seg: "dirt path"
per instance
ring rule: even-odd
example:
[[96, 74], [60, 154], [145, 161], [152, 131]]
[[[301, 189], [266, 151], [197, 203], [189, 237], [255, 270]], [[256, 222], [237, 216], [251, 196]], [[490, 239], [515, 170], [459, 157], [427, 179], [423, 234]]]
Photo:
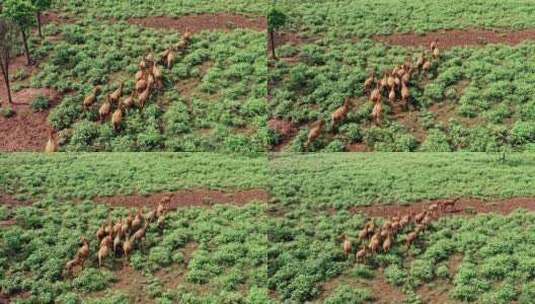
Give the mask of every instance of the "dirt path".
[[200, 206], [201, 207], [208, 207], [217, 204], [229, 204], [241, 206], [254, 201], [263, 202], [267, 202], [268, 198], [268, 194], [264, 190], [256, 189], [232, 192], [226, 192], [217, 190], [196, 189], [192, 190], [182, 190], [177, 192], [153, 194], [149, 196], [133, 195], [123, 196], [103, 197], [95, 198], [94, 202], [106, 204], [113, 206], [118, 206], [134, 208], [141, 207], [155, 207], [163, 197], [168, 196], [171, 198], [170, 207], [172, 209]]
[[221, 13], [215, 14], [207, 14], [189, 15], [178, 18], [167, 17], [165, 16], [141, 18], [132, 18], [128, 20], [128, 23], [145, 27], [160, 29], [172, 29], [180, 32], [184, 32], [187, 30], [194, 34], [206, 30], [212, 31], [217, 30], [221, 30], [226, 31], [239, 28], [244, 28], [259, 31], [265, 31], [267, 28], [267, 20], [263, 17], [250, 17], [242, 15]]
[[528, 40], [535, 40], [535, 29], [531, 29], [520, 31], [496, 31], [471, 29], [469, 30], [444, 30], [435, 32], [427, 33], [423, 35], [413, 33], [403, 34], [397, 34], [386, 36], [375, 36], [373, 39], [387, 44], [408, 47], [428, 47], [433, 40], [438, 39], [440, 48], [443, 49], [458, 47], [483, 46], [487, 44], [499, 44], [516, 45]]
[[[504, 215], [509, 214], [520, 208], [529, 210], [530, 211], [535, 211], [535, 198], [517, 198], [502, 200], [483, 201], [478, 199], [462, 198], [457, 201], [454, 208], [442, 214], [443, 216], [458, 215], [473, 215], [479, 213], [496, 213]], [[446, 200], [437, 200], [433, 201], [430, 201], [414, 203], [407, 205], [392, 205], [357, 207], [351, 208], [351, 212], [365, 214], [371, 217], [389, 217], [407, 214], [411, 212], [417, 213], [425, 210], [430, 204], [439, 203]]]

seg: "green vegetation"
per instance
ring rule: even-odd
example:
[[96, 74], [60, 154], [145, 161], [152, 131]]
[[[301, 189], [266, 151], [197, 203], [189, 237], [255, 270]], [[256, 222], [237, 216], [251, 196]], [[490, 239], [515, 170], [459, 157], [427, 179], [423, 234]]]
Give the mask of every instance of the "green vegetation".
[[[12, 85], [15, 91], [27, 88], [52, 88], [64, 94], [64, 98], [49, 114], [49, 123], [58, 132], [61, 150], [72, 152], [113, 151], [236, 152], [244, 153], [267, 151], [277, 138], [267, 126], [266, 82], [267, 74], [265, 43], [265, 33], [253, 30], [224, 28], [216, 31], [195, 32], [185, 53], [178, 54], [172, 69], [163, 69], [164, 87], [154, 93], [143, 110], [135, 108], [125, 111], [120, 132], [115, 132], [108, 118], [104, 123], [99, 123], [98, 110], [106, 96], [116, 89], [121, 81], [125, 83], [123, 99], [134, 91], [134, 77], [141, 59], [149, 53], [158, 54], [178, 43], [183, 32], [162, 26], [162, 29], [150, 29], [128, 24], [129, 17], [163, 16], [176, 17], [198, 13], [232, 12], [260, 17], [266, 5], [256, 1], [207, 1], [201, 0], [177, 1], [161, 1], [152, 4], [136, 1], [62, 1], [54, 4], [54, 21], [42, 27], [43, 39], [28, 30], [35, 24], [36, 15], [49, 5], [49, 1], [11, 0], [4, 3], [4, 15], [12, 19], [27, 31], [28, 48], [39, 63], [38, 70], [26, 79], [15, 79]], [[97, 84], [104, 88], [96, 103], [88, 110], [83, 109], [82, 102]], [[13, 55], [22, 54], [21, 50], [16, 50]]]
[[423, 75], [413, 79], [410, 85], [411, 101], [409, 111], [400, 112], [385, 104], [385, 120], [381, 126], [375, 126], [372, 122], [371, 112], [373, 107], [362, 87], [371, 70], [380, 75], [412, 56], [414, 63], [420, 50], [386, 46], [366, 38], [356, 43], [342, 42], [332, 38], [313, 44], [304, 44], [297, 47], [286, 45], [279, 48], [279, 57], [297, 57], [297, 63], [282, 60], [273, 63], [274, 67], [270, 71], [270, 80], [273, 84], [272, 100], [269, 104], [271, 116], [302, 126], [302, 130], [287, 149], [291, 151], [304, 151], [303, 138], [306, 134], [306, 125], [321, 118], [330, 122], [330, 114], [344, 103], [344, 97], [353, 97], [355, 106], [343, 124], [334, 129], [329, 126], [308, 151], [326, 149], [334, 140], [347, 145], [356, 143], [365, 145], [372, 150], [392, 152], [421, 150], [426, 152], [463, 151], [477, 152], [511, 150], [532, 150], [535, 140], [532, 111], [534, 103], [531, 91], [535, 43], [525, 43], [515, 47], [498, 45], [481, 48], [454, 48], [445, 52], [429, 78]]
[[[533, 298], [532, 269], [535, 215], [519, 209], [510, 215], [480, 214], [446, 217], [433, 222], [407, 252], [404, 240], [415, 227], [411, 224], [395, 237], [393, 248], [387, 253], [382, 252], [367, 259], [365, 263], [356, 263], [354, 254], [365, 244], [358, 240], [359, 233], [370, 218], [365, 214], [351, 212], [350, 207], [385, 203], [404, 204], [434, 199], [467, 198], [495, 199], [534, 196], [535, 175], [533, 154], [506, 154], [504, 161], [499, 154], [467, 153], [379, 153], [367, 154], [338, 153], [288, 154], [273, 155], [269, 162], [271, 178], [269, 182], [272, 198], [269, 207], [275, 216], [269, 231], [268, 287], [276, 291], [280, 303], [446, 303], [513, 303], [531, 303]], [[347, 235], [353, 244], [353, 253], [349, 260], [345, 258], [342, 246], [342, 235]], [[385, 219], [375, 218], [380, 227]]]
[[257, 15], [263, 15], [268, 5], [267, 1], [243, 0], [163, 0], [155, 2], [120, 0], [87, 0], [82, 2], [74, 0], [62, 1], [61, 9], [74, 14], [94, 18], [99, 17], [124, 19], [132, 17], [162, 16], [164, 15], [174, 17], [190, 14], [207, 13], [217, 13], [224, 12]]
[[[140, 297], [143, 303], [267, 303], [266, 263], [267, 233], [269, 222], [265, 214], [265, 205], [260, 201], [252, 199], [251, 203], [243, 207], [216, 204], [210, 208], [185, 208], [169, 212], [162, 227], [155, 223], [150, 225], [142, 246], [138, 245], [126, 265], [122, 256], [106, 258], [102, 268], [98, 268], [97, 253], [99, 246], [95, 236], [97, 229], [110, 218], [115, 221], [124, 218], [132, 209], [110, 207], [88, 200], [96, 196], [136, 193], [145, 194], [183, 189], [216, 189], [235, 191], [256, 188], [263, 189], [266, 185], [267, 158], [263, 155], [248, 156], [201, 153], [184, 154], [165, 153], [59, 154], [52, 155], [32, 154], [0, 154], [0, 292], [18, 303], [131, 303]], [[78, 270], [72, 278], [62, 271], [66, 262], [72, 259], [80, 245], [80, 235], [90, 239], [90, 256], [83, 271]], [[21, 200], [32, 200], [33, 204], [27, 206], [3, 205], [4, 194], [10, 194]], [[5, 225], [4, 221], [15, 223]]]
[[521, 29], [535, 27], [535, 21], [531, 18], [532, 8], [530, 1], [520, 0], [475, 0], [439, 1], [430, 0], [414, 1], [386, 0], [361, 0], [357, 1], [347, 0], [319, 1], [293, 0], [278, 0], [275, 5], [288, 14], [293, 25], [292, 29], [307, 36], [328, 32], [341, 38], [358, 37], [368, 37], [375, 34], [389, 34], [403, 32], [412, 32], [423, 33], [440, 29], [477, 28], [490, 28]]
[[156, 153], [144, 154], [126, 153], [100, 154], [67, 154], [47, 155], [29, 154], [4, 154], [0, 156], [0, 192], [15, 195], [22, 199], [29, 199], [33, 196], [49, 196], [62, 199], [89, 198], [100, 196], [135, 194], [145, 194], [195, 188], [241, 190], [256, 188], [264, 188], [266, 184], [267, 160], [265, 156], [248, 156], [202, 153]]
[[[132, 274], [120, 278], [120, 273], [125, 270], [123, 265], [124, 257], [106, 259], [103, 268], [99, 269], [96, 257], [98, 246], [94, 233], [110, 214], [108, 208], [89, 202], [77, 204], [47, 199], [30, 207], [19, 207], [9, 216], [17, 220], [17, 224], [0, 229], [0, 289], [5, 295], [16, 296], [30, 291], [31, 296], [15, 303], [48, 303], [61, 302], [78, 303], [82, 300], [103, 302], [110, 301], [119, 296], [131, 303], [140, 293], [146, 301], [161, 303], [179, 302], [184, 303], [267, 303], [266, 276], [266, 221], [262, 221], [263, 207], [255, 204], [242, 208], [219, 206], [212, 209], [192, 208], [169, 213], [163, 228], [153, 227], [148, 230], [142, 248], [137, 248], [127, 263], [144, 282], [135, 281]], [[78, 272], [73, 279], [63, 273], [64, 264], [72, 258], [78, 249], [80, 235], [90, 238], [91, 254], [84, 270]], [[112, 218], [125, 217], [126, 209], [114, 209], [111, 213]], [[171, 273], [166, 278], [161, 274], [160, 269], [166, 269]], [[117, 287], [116, 283], [130, 287], [127, 291]]]
[[[161, 303], [303, 303], [310, 301], [321, 303], [372, 303], [384, 300], [377, 286], [385, 286], [405, 298], [405, 303], [425, 303], [425, 289], [440, 288], [451, 302], [531, 303], [535, 216], [521, 210], [504, 217], [493, 214], [445, 218], [431, 224], [407, 253], [403, 242], [412, 225], [397, 235], [392, 250], [369, 258], [365, 266], [343, 256], [341, 236], [345, 234], [353, 241], [354, 252], [361, 244], [355, 238], [368, 219], [366, 215], [349, 212], [346, 207], [379, 203], [408, 203], [428, 199], [461, 197], [500, 198], [533, 196], [535, 158], [530, 154], [506, 154], [504, 161], [499, 154], [439, 153], [354, 154], [342, 153], [300, 155], [296, 154], [243, 156], [207, 153], [92, 153], [47, 155], [27, 154], [0, 155], [0, 194], [9, 194], [19, 199], [34, 201], [30, 206], [5, 206], [0, 208], [0, 291], [23, 303], [39, 302], [128, 303], [138, 301]], [[233, 190], [257, 188], [269, 189], [272, 196], [269, 205], [253, 202], [243, 207], [216, 205], [211, 208], [187, 208], [169, 212], [163, 228], [151, 224], [143, 244], [136, 249], [125, 267], [123, 256], [106, 258], [102, 269], [97, 267], [95, 232], [109, 217], [115, 220], [125, 217], [130, 210], [97, 205], [89, 199], [94, 197], [136, 193], [144, 194], [194, 188]], [[62, 273], [64, 265], [76, 253], [81, 235], [89, 236], [91, 252], [86, 268], [71, 278]]]
[[[371, 151], [394, 152], [422, 151], [427, 152], [444, 152], [459, 151], [482, 152], [533, 150], [535, 142], [531, 92], [535, 44], [529, 41], [513, 47], [502, 44], [463, 48], [457, 47], [441, 49], [446, 42], [439, 41], [442, 55], [440, 61], [434, 63], [430, 74], [413, 77], [409, 85], [411, 98], [409, 109], [401, 109], [388, 102], [384, 104], [384, 122], [377, 127], [371, 117], [373, 106], [362, 87], [372, 70], [380, 76], [412, 57], [412, 63], [427, 45], [411, 45], [407, 47], [390, 46], [375, 40], [375, 36], [414, 32], [422, 34], [441, 29], [464, 29], [481, 28], [511, 30], [531, 28], [535, 25], [529, 17], [528, 1], [436, 1], [428, 0], [413, 2], [394, 0], [368, 1], [293, 1], [281, 0], [275, 6], [289, 16], [288, 25], [281, 29], [290, 37], [289, 42], [278, 47], [279, 61], [270, 62], [269, 78], [272, 99], [269, 105], [270, 117], [292, 123], [299, 131], [283, 149], [291, 152], [316, 151], [349, 151], [356, 145]], [[313, 123], [321, 118], [331, 122], [330, 114], [343, 104], [346, 97], [351, 97], [355, 105], [344, 122], [335, 128], [328, 126], [317, 141], [305, 149], [306, 135]]]
[[[385, 280], [389, 287], [405, 297], [395, 299], [401, 303], [428, 303], [430, 294], [424, 290], [431, 290], [433, 294], [445, 294], [441, 299], [450, 303], [513, 303], [533, 303], [533, 257], [535, 216], [524, 211], [518, 211], [508, 216], [494, 215], [479, 215], [472, 218], [455, 217], [442, 219], [431, 226], [407, 253], [404, 243], [407, 231], [400, 234], [393, 249], [388, 254], [382, 253], [368, 259], [367, 264], [356, 264], [353, 256], [346, 260], [342, 250], [340, 236], [344, 233], [353, 238], [355, 249], [361, 246], [356, 236], [365, 223], [363, 216], [350, 214], [344, 211], [333, 214], [304, 211], [295, 211], [289, 213], [270, 229], [269, 287], [276, 290], [282, 302], [286, 301], [301, 303], [321, 298], [328, 298], [323, 303], [373, 303], [375, 299], [384, 302], [387, 292], [384, 288], [375, 286], [379, 280]], [[375, 294], [367, 289], [377, 287]], [[329, 289], [321, 288], [328, 283]]]
[[[129, 95], [134, 89], [134, 75], [141, 57], [151, 52], [159, 53], [180, 40], [180, 34], [146, 29], [121, 23], [112, 25], [87, 23], [57, 27], [50, 26], [48, 30], [63, 34], [65, 41], [53, 44], [48, 42], [38, 50], [49, 55], [39, 74], [31, 79], [32, 87], [51, 87], [62, 92], [73, 91], [77, 93], [65, 97], [61, 104], [55, 107], [49, 117], [50, 124], [60, 132], [64, 148], [68, 151], [219, 151], [242, 152], [265, 151], [272, 141], [272, 136], [266, 125], [267, 110], [265, 104], [265, 77], [266, 73], [264, 35], [253, 31], [213, 32], [196, 35], [187, 54], [181, 56], [171, 70], [164, 69], [165, 89], [154, 95], [144, 109], [130, 109], [126, 112], [121, 132], [115, 132], [109, 120], [102, 124], [98, 122], [98, 109], [105, 96], [117, 88], [119, 82], [125, 81], [125, 95]], [[88, 110], [82, 109], [82, 101], [92, 90], [94, 85], [101, 85], [104, 89], [96, 105]]]
[[535, 155], [528, 153], [506, 155], [506, 162], [501, 162], [499, 154], [469, 153], [375, 153], [371, 154], [353, 153], [324, 153], [311, 155], [293, 154], [286, 154], [275, 157], [269, 162], [271, 179], [269, 183], [273, 199], [288, 206], [303, 205], [313, 208], [326, 207], [345, 208], [364, 205], [398, 203], [407, 203], [415, 201], [457, 197], [469, 197], [487, 199], [493, 199], [517, 197], [529, 197], [535, 195]]

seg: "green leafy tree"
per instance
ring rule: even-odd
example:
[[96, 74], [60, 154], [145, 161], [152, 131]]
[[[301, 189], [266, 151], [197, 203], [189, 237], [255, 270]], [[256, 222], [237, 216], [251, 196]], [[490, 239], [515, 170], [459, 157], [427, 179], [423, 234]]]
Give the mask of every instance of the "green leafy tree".
[[35, 6], [28, 0], [6, 0], [3, 4], [3, 8], [1, 16], [12, 22], [18, 26], [21, 32], [26, 56], [28, 65], [30, 65], [33, 63], [30, 55], [27, 38], [28, 37], [27, 33], [35, 21], [34, 15], [36, 11]]
[[277, 31], [285, 25], [287, 21], [287, 16], [282, 12], [276, 8], [272, 8], [268, 14], [268, 30], [270, 38], [271, 50], [272, 56], [275, 60], [276, 59], [275, 44], [275, 32]]
[[44, 11], [51, 8], [52, 4], [52, 0], [32, 0], [32, 3], [36, 9], [36, 16], [38, 28], [38, 32], [40, 37], [43, 38], [42, 29], [41, 15], [43, 11]]

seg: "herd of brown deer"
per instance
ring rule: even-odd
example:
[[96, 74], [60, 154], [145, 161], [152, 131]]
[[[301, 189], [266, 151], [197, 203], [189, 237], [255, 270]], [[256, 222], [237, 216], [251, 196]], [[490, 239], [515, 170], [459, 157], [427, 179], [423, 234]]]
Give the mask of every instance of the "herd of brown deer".
[[[365, 262], [366, 258], [381, 251], [386, 253], [390, 251], [395, 242], [397, 235], [401, 232], [408, 232], [408, 229], [415, 228], [407, 234], [405, 240], [407, 251], [422, 232], [426, 230], [430, 224], [444, 214], [455, 211], [455, 207], [457, 200], [451, 200], [431, 204], [426, 210], [415, 214], [412, 211], [402, 216], [395, 216], [384, 222], [380, 228], [373, 220], [369, 221], [359, 233], [358, 238], [361, 244], [360, 248], [355, 255], [357, 262]], [[353, 251], [353, 242], [344, 234], [343, 250], [346, 257], [349, 257]]]
[[[100, 106], [98, 111], [101, 124], [112, 112], [111, 121], [115, 131], [119, 131], [122, 122], [125, 109], [133, 108], [135, 104], [142, 109], [154, 91], [159, 90], [163, 88], [163, 74], [158, 64], [162, 64], [171, 69], [176, 59], [175, 51], [183, 54], [187, 49], [191, 42], [191, 33], [187, 31], [182, 35], [182, 39], [175, 45], [167, 49], [160, 54], [158, 61], [152, 53], [143, 57], [139, 64], [139, 70], [135, 75], [135, 88], [130, 95], [121, 100], [124, 92], [124, 82], [120, 83], [118, 88], [107, 96]], [[101, 86], [95, 86], [90, 94], [85, 97], [82, 104], [84, 110], [89, 111], [98, 100], [98, 96], [103, 92]], [[45, 152], [49, 153], [58, 151], [57, 140], [50, 129], [48, 141], [45, 147]]]
[[[370, 76], [365, 81], [363, 87], [364, 93], [368, 94], [369, 99], [374, 105], [371, 116], [375, 124], [381, 124], [383, 112], [383, 98], [386, 98], [392, 105], [401, 100], [401, 104], [405, 109], [408, 105], [411, 97], [410, 90], [410, 80], [417, 74], [421, 74], [428, 75], [432, 68], [434, 63], [440, 58], [440, 52], [437, 39], [430, 44], [430, 55], [424, 50], [418, 59], [415, 66], [409, 59], [403, 64], [396, 67], [392, 70], [386, 71], [381, 79], [376, 78], [375, 72], [372, 71]], [[332, 127], [336, 126], [344, 121], [352, 107], [351, 99], [347, 97], [342, 106], [335, 110], [331, 115]], [[325, 123], [325, 119], [320, 119], [313, 123], [308, 135], [307, 140], [304, 146], [306, 149], [321, 136]]]
[[[165, 214], [169, 209], [170, 197], [164, 197], [158, 204], [156, 208], [150, 211], [145, 215], [140, 208], [135, 215], [131, 213], [125, 218], [121, 219], [114, 223], [110, 219], [98, 229], [95, 235], [100, 245], [97, 254], [98, 262], [98, 266], [101, 267], [104, 259], [112, 253], [116, 255], [124, 255], [125, 263], [132, 252], [137, 241], [141, 245], [150, 224], [156, 221], [157, 226], [161, 228], [165, 221]], [[90, 255], [89, 241], [83, 236], [81, 237], [82, 245], [78, 250], [74, 258], [66, 263], [65, 268], [65, 272], [72, 275], [75, 267], [80, 265], [83, 270], [85, 262]]]

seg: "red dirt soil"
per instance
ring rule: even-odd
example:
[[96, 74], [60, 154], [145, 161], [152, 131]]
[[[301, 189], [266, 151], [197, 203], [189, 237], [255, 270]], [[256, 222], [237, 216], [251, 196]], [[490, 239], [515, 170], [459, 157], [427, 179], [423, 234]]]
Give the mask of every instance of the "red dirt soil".
[[[56, 91], [49, 89], [24, 89], [21, 91], [13, 94], [13, 98], [14, 104], [12, 106], [16, 113], [13, 117], [7, 118], [0, 116], [0, 152], [42, 151], [48, 138], [48, 133], [49, 126], [47, 120], [48, 115], [51, 108], [60, 102], [62, 96]], [[47, 96], [51, 102], [50, 110], [38, 112], [33, 112], [29, 105], [40, 95]], [[0, 80], [0, 97], [2, 101], [7, 101], [7, 93], [3, 80]], [[20, 64], [20, 56], [13, 66]], [[3, 106], [7, 103], [3, 102]]]
[[206, 30], [212, 31], [217, 30], [221, 30], [226, 31], [238, 28], [245, 28], [259, 31], [263, 31], [267, 29], [267, 21], [265, 17], [250, 17], [242, 15], [227, 14], [223, 13], [216, 14], [207, 14], [189, 15], [178, 18], [167, 17], [165, 16], [141, 18], [132, 18], [128, 20], [128, 23], [150, 28], [163, 29], [172, 29], [181, 32], [189, 31], [194, 34]]
[[192, 190], [182, 190], [177, 192], [167, 193], [159, 193], [148, 196], [135, 195], [123, 196], [103, 197], [95, 198], [94, 202], [107, 204], [111, 206], [119, 206], [132, 208], [143, 207], [155, 207], [161, 199], [167, 196], [171, 197], [170, 209], [199, 206], [200, 207], [208, 207], [217, 204], [229, 204], [241, 206], [249, 203], [253, 201], [267, 202], [268, 198], [268, 194], [264, 190], [258, 189], [253, 189], [244, 191], [226, 192], [217, 190], [196, 189]]
[[76, 21], [75, 20], [69, 17], [64, 16], [60, 16], [60, 14], [56, 12], [48, 11], [43, 13], [41, 17], [42, 24], [47, 24], [51, 23], [60, 24], [73, 23]]
[[288, 145], [293, 137], [297, 134], [298, 130], [296, 126], [291, 122], [279, 119], [274, 118], [268, 121], [268, 125], [269, 129], [273, 130], [281, 136], [281, 142], [273, 148], [273, 151], [279, 152], [283, 150], [284, 147]]
[[11, 195], [4, 193], [0, 192], [0, 206], [3, 205], [5, 205], [15, 207], [19, 206], [30, 205], [31, 203], [32, 202], [25, 201], [21, 201], [16, 199]]
[[[274, 43], [276, 47], [278, 47], [285, 44], [298, 45], [299, 45], [305, 42], [304, 41], [301, 37], [294, 33], [288, 33], [276, 32], [274, 36]], [[268, 50], [271, 50], [271, 39], [268, 39]]]
[[[504, 200], [495, 200], [487, 202], [478, 199], [462, 198], [455, 203], [455, 208], [443, 213], [442, 216], [455, 215], [472, 215], [478, 213], [496, 213], [506, 215], [511, 213], [520, 208], [529, 210], [530, 211], [535, 211], [535, 198], [516, 198]], [[389, 217], [402, 215], [411, 212], [417, 213], [425, 210], [430, 204], [442, 202], [446, 200], [437, 200], [433, 201], [429, 201], [414, 203], [405, 206], [399, 205], [370, 206], [362, 207], [355, 207], [351, 209], [351, 212], [365, 214], [370, 217]]]
[[366, 144], [360, 143], [353, 143], [355, 144], [350, 144], [346, 145], [346, 150], [349, 152], [369, 152], [369, 148]]
[[531, 29], [513, 32], [509, 31], [496, 31], [471, 29], [469, 30], [445, 30], [428, 33], [421, 35], [413, 33], [403, 34], [397, 34], [386, 36], [375, 36], [373, 39], [387, 44], [408, 47], [428, 47], [433, 40], [438, 39], [440, 49], [446, 49], [456, 47], [483, 46], [487, 44], [505, 44], [513, 46], [521, 43], [527, 40], [535, 40], [535, 29]]

